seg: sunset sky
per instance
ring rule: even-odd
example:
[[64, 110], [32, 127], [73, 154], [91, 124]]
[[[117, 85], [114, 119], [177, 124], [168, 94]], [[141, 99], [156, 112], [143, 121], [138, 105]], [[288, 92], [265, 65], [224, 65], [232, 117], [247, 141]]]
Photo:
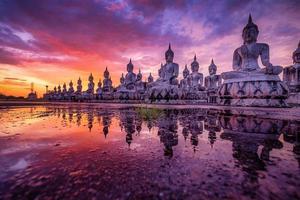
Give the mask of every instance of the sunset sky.
[[18, 0], [0, 0], [0, 94], [25, 96], [29, 93], [30, 83], [34, 82], [36, 91], [40, 97], [45, 91], [45, 85], [49, 85], [50, 90], [57, 84], [69, 83], [71, 79], [75, 85], [79, 76], [83, 81], [83, 89], [86, 90], [88, 76], [92, 71], [96, 85], [100, 77], [103, 81], [103, 71], [107, 65], [111, 74], [114, 85], [118, 85], [121, 73], [126, 71], [126, 65], [131, 57], [136, 71], [140, 68], [143, 73], [143, 80], [147, 78], [150, 72], [156, 77], [160, 65], [164, 60], [164, 54], [170, 42], [175, 53], [174, 61], [180, 65], [180, 80], [185, 63], [189, 66], [196, 53], [200, 66], [200, 70], [204, 75], [208, 75], [208, 66], [213, 58], [218, 68], [218, 73], [231, 70], [232, 56], [234, 50], [242, 44], [241, 32], [247, 21], [250, 12], [254, 21], [258, 26], [260, 31], [258, 42], [269, 43], [271, 53], [271, 62], [275, 65], [287, 66], [292, 64], [291, 54], [296, 48], [300, 39], [300, 1], [265, 1], [261, 0], [253, 1], [213, 1], [139, 0], [131, 1], [115, 0], [91, 0], [73, 1], [51, 0]]

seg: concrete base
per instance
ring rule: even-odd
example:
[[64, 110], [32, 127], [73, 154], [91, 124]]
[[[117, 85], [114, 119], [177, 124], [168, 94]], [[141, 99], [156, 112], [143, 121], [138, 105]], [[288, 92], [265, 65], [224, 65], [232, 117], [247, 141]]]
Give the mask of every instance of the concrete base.
[[300, 92], [296, 93], [291, 93], [286, 101], [289, 105], [295, 105], [300, 106]]
[[278, 75], [261, 75], [253, 76], [253, 73], [252, 76], [247, 78], [234, 78], [224, 81], [220, 88], [218, 92], [220, 99], [220, 105], [246, 106], [263, 107], [286, 107], [287, 105], [285, 101], [288, 96], [288, 89], [285, 83], [284, 83], [279, 79]]

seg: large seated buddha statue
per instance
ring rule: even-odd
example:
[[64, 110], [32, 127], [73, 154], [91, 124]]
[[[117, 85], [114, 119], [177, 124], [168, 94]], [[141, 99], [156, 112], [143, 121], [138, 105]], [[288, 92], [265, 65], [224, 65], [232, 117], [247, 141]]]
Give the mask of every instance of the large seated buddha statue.
[[217, 103], [217, 92], [221, 84], [222, 80], [221, 76], [216, 74], [217, 72], [217, 67], [212, 59], [211, 63], [208, 68], [209, 68], [209, 75], [205, 77], [205, 85], [208, 97], [208, 102], [211, 103]]
[[74, 100], [75, 98], [74, 92], [75, 92], [73, 85], [72, 79], [69, 84], [68, 95], [68, 100]]
[[[262, 43], [257, 43], [257, 39], [259, 31], [258, 26], [254, 24], [250, 15], [248, 20], [248, 24], [244, 27], [242, 35], [244, 41], [243, 45], [235, 50], [233, 56], [233, 71], [221, 73], [221, 77], [225, 80], [219, 91], [220, 100], [220, 104], [226, 105], [247, 106], [285, 106], [285, 100], [288, 95], [288, 88], [280, 79], [278, 75], [282, 72], [282, 67], [273, 65], [270, 63], [269, 52], [269, 45]], [[264, 67], [262, 69], [258, 64], [258, 60], [259, 56]]]
[[113, 99], [113, 95], [114, 89], [112, 85], [112, 81], [110, 77], [110, 74], [107, 68], [107, 66], [104, 72], [104, 77], [102, 91], [102, 99], [106, 100], [110, 100]]
[[199, 64], [195, 54], [193, 62], [191, 64], [192, 73], [188, 75], [188, 81], [189, 85], [188, 92], [186, 98], [192, 100], [205, 100], [206, 102], [207, 97], [204, 86], [203, 85], [203, 74], [201, 73], [199, 73]]
[[291, 104], [300, 104], [300, 43], [299, 41], [298, 48], [293, 52], [292, 57], [293, 61], [293, 65], [288, 66], [284, 68], [283, 73], [283, 80], [287, 85], [289, 88], [290, 94], [288, 99], [287, 102]]
[[75, 94], [75, 98], [78, 102], [79, 101], [82, 99], [82, 82], [80, 78], [80, 76], [77, 82], [77, 88]]
[[152, 101], [161, 100], [169, 100], [178, 99], [179, 97], [178, 81], [177, 79], [179, 72], [179, 66], [178, 64], [173, 62], [174, 54], [174, 53], [171, 48], [171, 47], [170, 43], [168, 49], [165, 53], [165, 56], [166, 64], [162, 65], [159, 71], [159, 78], [155, 81], [150, 84], [149, 85], [149, 89], [147, 93], [147, 97]]
[[136, 93], [136, 97], [139, 101], [140, 100], [144, 99], [145, 88], [145, 84], [142, 79], [143, 78], [140, 68], [139, 70], [139, 74], [138, 72], [135, 85]]
[[131, 58], [129, 62], [127, 65], [127, 73], [122, 81], [122, 83], [120, 78], [120, 83], [121, 83], [117, 90], [115, 97], [116, 99], [125, 100], [131, 100], [135, 99], [136, 93], [136, 83], [137, 77], [135, 73], [133, 72], [134, 68], [134, 66], [132, 63]]
[[95, 85], [93, 80], [94, 80], [92, 73], [91, 73], [88, 79], [89, 83], [88, 84], [88, 88], [83, 94], [84, 99], [88, 100], [92, 100], [94, 97], [94, 87]]
[[180, 80], [179, 88], [180, 92], [180, 97], [181, 99], [185, 99], [188, 92], [189, 86], [189, 82], [188, 78], [190, 73], [187, 67], [187, 65], [185, 65], [185, 67], [183, 71], [183, 78], [184, 79]]
[[100, 78], [97, 85], [98, 86], [96, 90], [96, 99], [98, 100], [102, 98], [102, 82]]

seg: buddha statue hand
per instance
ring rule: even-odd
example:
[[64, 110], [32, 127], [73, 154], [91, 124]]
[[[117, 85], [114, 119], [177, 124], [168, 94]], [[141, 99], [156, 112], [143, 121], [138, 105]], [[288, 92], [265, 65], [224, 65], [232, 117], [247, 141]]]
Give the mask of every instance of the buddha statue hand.
[[170, 84], [173, 85], [177, 85], [178, 83], [177, 77], [176, 76], [172, 76], [170, 79]]
[[283, 71], [283, 67], [281, 66], [273, 66], [270, 62], [268, 66], [267, 64], [266, 68], [263, 68], [262, 71], [263, 73], [271, 75], [278, 75]]

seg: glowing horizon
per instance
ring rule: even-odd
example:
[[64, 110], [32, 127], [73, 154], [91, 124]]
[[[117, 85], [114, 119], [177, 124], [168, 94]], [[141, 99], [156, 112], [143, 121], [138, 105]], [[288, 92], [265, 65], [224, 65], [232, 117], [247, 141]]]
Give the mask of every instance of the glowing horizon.
[[251, 1], [247, 2], [231, 1], [221, 1], [217, 4], [212, 1], [204, 1], [200, 3], [179, 1], [149, 1], [145, 0], [133, 1], [100, 1], [96, 0], [78, 1], [60, 3], [55, 1], [0, 1], [0, 93], [17, 96], [27, 96], [30, 90], [30, 83], [33, 82], [39, 97], [44, 93], [46, 84], [52, 90], [54, 86], [68, 84], [72, 80], [76, 89], [78, 77], [82, 78], [83, 90], [87, 90], [87, 80], [90, 73], [94, 76], [96, 86], [99, 79], [103, 80], [103, 73], [107, 65], [115, 87], [118, 85], [121, 74], [126, 72], [126, 66], [131, 57], [136, 73], [140, 68], [143, 74], [143, 81], [147, 78], [150, 72], [156, 78], [160, 64], [165, 62], [164, 55], [170, 41], [175, 55], [174, 61], [180, 65], [180, 80], [182, 76], [182, 71], [186, 63], [189, 67], [196, 53], [200, 66], [200, 70], [204, 75], [208, 75], [208, 67], [212, 58], [218, 67], [218, 73], [231, 70], [231, 63], [233, 51], [242, 44], [241, 32], [247, 21], [250, 12], [254, 21], [258, 26], [260, 31], [258, 42], [269, 43], [271, 53], [271, 62], [275, 65], [287, 66], [292, 64], [291, 55], [297, 47], [300, 37], [299, 11], [300, 3], [296, 1], [274, 1], [270, 3], [266, 1]]

